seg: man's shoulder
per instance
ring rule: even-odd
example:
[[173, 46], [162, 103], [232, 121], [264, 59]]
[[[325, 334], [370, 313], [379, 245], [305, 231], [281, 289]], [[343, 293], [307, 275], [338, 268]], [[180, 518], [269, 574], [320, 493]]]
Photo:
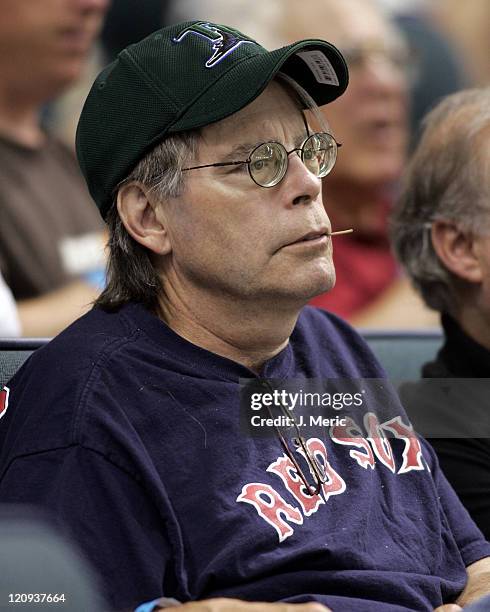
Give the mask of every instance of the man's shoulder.
[[135, 327], [130, 325], [128, 318], [124, 316], [124, 309], [114, 312], [106, 312], [99, 308], [95, 307], [68, 327], [41, 349], [35, 352], [29, 362], [30, 369], [48, 367], [54, 376], [58, 370], [67, 370], [76, 365], [76, 372], [78, 377], [84, 364], [93, 365], [107, 354], [112, 352], [115, 348], [131, 341], [137, 331]]
[[[63, 389], [74, 398], [77, 388], [79, 392], [91, 382], [102, 388], [101, 377], [106, 369], [124, 368], [126, 354], [130, 347], [139, 341], [145, 341], [145, 336], [132, 317], [127, 315], [132, 305], [127, 305], [114, 312], [108, 312], [96, 307], [77, 320], [31, 356], [13, 380], [20, 380], [23, 388], [38, 388], [41, 384], [45, 389], [45, 395], [53, 395], [53, 388]], [[48, 384], [50, 389], [45, 388]]]
[[66, 447], [80, 442], [84, 423], [87, 418], [87, 402], [96, 388], [102, 407], [111, 391], [103, 384], [104, 372], [113, 367], [113, 355], [117, 356], [120, 365], [124, 363], [124, 349], [141, 335], [136, 326], [132, 326], [123, 312], [110, 313], [94, 308], [52, 340], [34, 353], [7, 384], [9, 391], [9, 407], [0, 425], [0, 440], [8, 447], [11, 441], [16, 453], [33, 453], [51, 449]]
[[326, 357], [333, 361], [339, 366], [337, 369], [339, 374], [363, 377], [385, 377], [384, 372], [367, 344], [360, 334], [347, 322], [331, 312], [310, 306], [302, 308], [296, 327], [291, 337], [293, 344], [303, 346], [304, 350], [322, 357]]

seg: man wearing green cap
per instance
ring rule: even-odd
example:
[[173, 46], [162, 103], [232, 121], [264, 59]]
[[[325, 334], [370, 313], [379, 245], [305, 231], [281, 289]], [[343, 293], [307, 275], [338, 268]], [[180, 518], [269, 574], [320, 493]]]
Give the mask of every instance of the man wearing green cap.
[[[239, 381], [244, 378], [272, 391], [270, 380], [383, 378], [383, 372], [356, 331], [331, 314], [302, 306], [334, 284], [330, 222], [322, 202], [322, 180], [334, 167], [338, 145], [316, 106], [336, 99], [347, 87], [347, 69], [337, 49], [322, 40], [307, 40], [270, 52], [233, 29], [199, 20], [163, 29], [124, 51], [94, 82], [78, 126], [77, 152], [88, 186], [110, 230], [108, 283], [95, 308], [40, 351], [16, 375], [0, 395], [0, 501], [39, 503], [54, 514], [99, 570], [111, 608], [120, 610], [164, 596], [139, 607], [140, 611], [181, 604], [185, 610], [306, 612], [315, 610], [397, 612], [435, 609], [455, 601], [464, 604], [487, 592], [490, 549], [448, 485], [428, 444], [415, 437], [395, 395], [388, 388], [386, 397], [397, 415], [382, 423], [374, 413], [354, 413], [349, 422], [315, 433], [277, 426], [270, 435], [252, 436], [240, 425]], [[255, 396], [270, 407], [266, 392]]]

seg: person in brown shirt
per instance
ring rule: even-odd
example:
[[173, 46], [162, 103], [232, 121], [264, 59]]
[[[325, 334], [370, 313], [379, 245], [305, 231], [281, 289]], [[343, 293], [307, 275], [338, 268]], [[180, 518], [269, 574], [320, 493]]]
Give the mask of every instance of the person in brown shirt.
[[101, 226], [70, 150], [42, 129], [40, 121], [40, 112], [43, 106], [79, 77], [108, 5], [108, 0], [47, 0], [37, 3], [21, 0], [14, 3], [0, 0], [0, 154], [0, 269], [16, 300], [23, 334], [29, 336], [53, 336], [82, 313], [98, 293], [98, 286], [103, 278], [103, 236]]

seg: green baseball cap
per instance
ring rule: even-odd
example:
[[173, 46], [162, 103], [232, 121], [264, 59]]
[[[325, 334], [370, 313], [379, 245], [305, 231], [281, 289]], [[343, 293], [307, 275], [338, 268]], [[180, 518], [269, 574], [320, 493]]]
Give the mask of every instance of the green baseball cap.
[[258, 96], [279, 71], [286, 73], [303, 87], [319, 106], [332, 101], [344, 92], [348, 83], [348, 70], [342, 55], [333, 45], [318, 39], [303, 40], [270, 52], [249, 37], [229, 27], [204, 21], [190, 21], [161, 29], [141, 41], [126, 48], [97, 77], [85, 102], [77, 128], [76, 149], [79, 162], [90, 192], [104, 218], [112, 204], [114, 189], [131, 171], [142, 157], [168, 134], [199, 128], [220, 120], [242, 109]]

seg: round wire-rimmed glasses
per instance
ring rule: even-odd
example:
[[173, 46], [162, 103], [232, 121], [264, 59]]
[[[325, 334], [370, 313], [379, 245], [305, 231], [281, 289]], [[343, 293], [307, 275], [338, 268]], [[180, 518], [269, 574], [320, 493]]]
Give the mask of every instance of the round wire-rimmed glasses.
[[246, 160], [215, 163], [185, 168], [181, 171], [186, 171], [210, 167], [220, 167], [247, 164], [250, 177], [258, 186], [269, 188], [278, 184], [284, 177], [287, 171], [290, 153], [296, 152], [308, 170], [318, 178], [326, 177], [334, 166], [336, 161], [338, 148], [341, 146], [330, 133], [320, 132], [309, 136], [300, 148], [295, 148], [287, 151], [283, 144], [276, 142], [268, 142], [260, 144], [254, 148]]

